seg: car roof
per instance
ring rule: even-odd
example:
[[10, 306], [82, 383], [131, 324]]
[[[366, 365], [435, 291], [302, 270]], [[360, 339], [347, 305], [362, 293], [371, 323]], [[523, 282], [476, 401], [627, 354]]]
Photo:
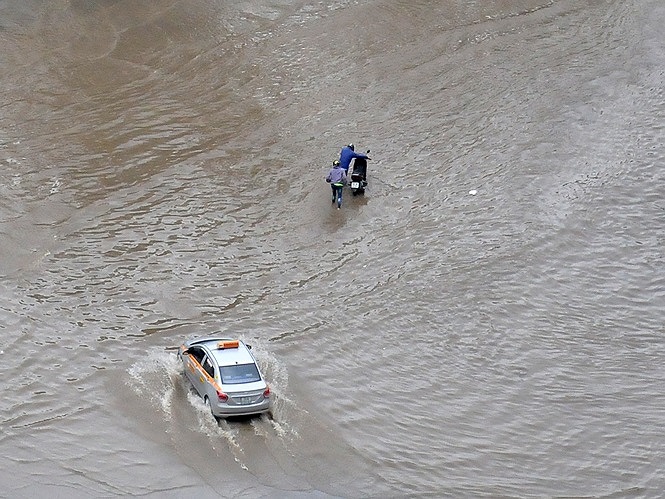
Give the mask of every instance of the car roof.
[[240, 340], [223, 337], [206, 337], [192, 340], [187, 342], [187, 346], [190, 347], [195, 345], [200, 346], [205, 346], [212, 354], [217, 364], [221, 366], [227, 366], [239, 364], [246, 364], [255, 363], [254, 359], [246, 345]]

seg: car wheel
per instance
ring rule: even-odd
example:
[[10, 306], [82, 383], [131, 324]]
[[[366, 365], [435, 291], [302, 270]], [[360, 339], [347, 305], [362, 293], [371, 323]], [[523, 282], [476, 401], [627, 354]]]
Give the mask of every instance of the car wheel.
[[215, 421], [219, 421], [219, 419], [214, 413], [212, 408], [212, 404], [209, 398], [206, 396], [204, 399], [204, 401]]

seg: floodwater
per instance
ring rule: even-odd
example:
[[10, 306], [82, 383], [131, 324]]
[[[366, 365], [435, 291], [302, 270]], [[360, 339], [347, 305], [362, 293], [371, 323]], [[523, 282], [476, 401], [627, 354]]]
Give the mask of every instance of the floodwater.
[[[242, 0], [0, 0], [0, 350], [3, 395], [0, 404], [0, 494], [4, 497], [295, 497], [660, 497], [665, 487], [665, 4], [660, 0]], [[249, 341], [274, 392], [274, 417], [216, 423], [188, 385], [171, 347], [190, 337], [220, 332]], [[362, 198], [346, 193], [341, 211], [332, 207], [324, 177], [343, 144], [370, 151], [368, 191]]]

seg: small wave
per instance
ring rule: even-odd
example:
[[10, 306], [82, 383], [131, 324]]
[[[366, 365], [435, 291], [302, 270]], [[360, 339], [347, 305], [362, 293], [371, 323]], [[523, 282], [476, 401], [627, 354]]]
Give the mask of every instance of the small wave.
[[182, 381], [182, 366], [175, 355], [157, 350], [148, 351], [147, 356], [134, 363], [128, 370], [130, 377], [130, 387], [140, 396], [147, 397], [158, 405], [165, 420], [170, 420], [171, 409], [174, 393], [175, 383]]

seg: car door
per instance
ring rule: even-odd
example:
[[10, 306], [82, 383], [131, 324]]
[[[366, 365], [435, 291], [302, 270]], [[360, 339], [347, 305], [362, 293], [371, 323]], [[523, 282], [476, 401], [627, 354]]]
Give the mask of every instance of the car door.
[[214, 365], [212, 360], [207, 353], [202, 360], [201, 365], [205, 373], [201, 372], [199, 380], [201, 384], [200, 391], [201, 396], [204, 397], [206, 394], [212, 400], [213, 397], [216, 396], [216, 389], [211, 382], [214, 380]]
[[199, 347], [191, 347], [188, 351], [188, 358], [186, 364], [185, 372], [188, 378], [200, 396], [204, 396], [205, 392], [205, 377], [203, 373], [201, 365], [206, 357], [205, 351]]

